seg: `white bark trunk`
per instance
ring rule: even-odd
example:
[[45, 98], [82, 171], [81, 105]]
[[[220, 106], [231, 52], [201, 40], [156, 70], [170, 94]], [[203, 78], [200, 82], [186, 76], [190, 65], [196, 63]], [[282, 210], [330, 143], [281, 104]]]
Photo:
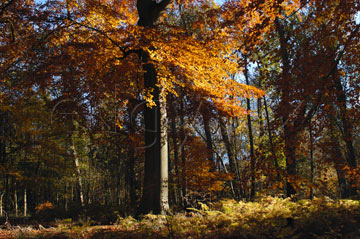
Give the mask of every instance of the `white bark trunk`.
[[166, 101], [163, 97], [160, 97], [160, 106], [161, 128], [161, 150], [160, 154], [161, 160], [160, 168], [161, 172], [160, 177], [161, 182], [160, 187], [160, 196], [161, 214], [165, 214], [169, 211], [168, 192], [168, 143], [167, 130], [168, 126], [167, 122]]
[[83, 187], [83, 186], [81, 178], [81, 174], [79, 161], [77, 153], [75, 146], [76, 145], [72, 145], [71, 148], [73, 152], [75, 164], [77, 175], [78, 182], [79, 186], [80, 196], [80, 202], [83, 207], [85, 206], [84, 200]]

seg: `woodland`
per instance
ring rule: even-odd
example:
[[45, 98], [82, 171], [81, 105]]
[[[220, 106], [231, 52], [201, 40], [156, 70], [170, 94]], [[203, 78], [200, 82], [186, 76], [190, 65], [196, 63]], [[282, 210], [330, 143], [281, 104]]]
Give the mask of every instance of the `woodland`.
[[360, 238], [360, 62], [360, 1], [353, 0], [128, 0], [1, 0], [0, 7], [0, 238], [308, 238]]

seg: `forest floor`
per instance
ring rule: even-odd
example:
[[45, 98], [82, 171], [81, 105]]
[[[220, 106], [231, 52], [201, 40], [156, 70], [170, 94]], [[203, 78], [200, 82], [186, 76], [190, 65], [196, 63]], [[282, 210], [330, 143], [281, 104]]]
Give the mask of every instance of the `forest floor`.
[[184, 238], [215, 239], [266, 239], [270, 238], [293, 239], [321, 238], [326, 239], [360, 239], [360, 200], [333, 200], [326, 198], [311, 200], [302, 200], [295, 202], [285, 199], [266, 197], [257, 202], [236, 202], [232, 200], [224, 200], [211, 205], [199, 204], [198, 209], [192, 208], [186, 213], [180, 213], [169, 216], [147, 214], [138, 220], [131, 217], [123, 218], [119, 217], [115, 224], [109, 225], [100, 225], [92, 226], [93, 221], [83, 222], [74, 222], [70, 219], [59, 220], [45, 226], [40, 224], [3, 226], [0, 230], [0, 238], [46, 238], [61, 239], [74, 238], [90, 239], [117, 238], [121, 239], [130, 238], [154, 238], [161, 239], [165, 238], [176, 239]]

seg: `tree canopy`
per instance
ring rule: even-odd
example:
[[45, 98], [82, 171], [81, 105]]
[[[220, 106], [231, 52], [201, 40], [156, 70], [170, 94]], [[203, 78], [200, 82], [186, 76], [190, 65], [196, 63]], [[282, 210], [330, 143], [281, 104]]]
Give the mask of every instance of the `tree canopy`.
[[65, 213], [76, 213], [76, 208], [99, 207], [115, 209], [125, 215], [133, 215], [184, 210], [199, 203], [224, 198], [255, 200], [265, 195], [282, 195], [296, 199], [329, 196], [335, 198], [357, 197], [360, 184], [359, 158], [360, 86], [360, 43], [359, 2], [352, 0], [340, 1], [275, 1], [134, 0], [130, 1], [112, 0], [5, 0], [0, 5], [0, 181], [1, 211], [27, 214], [28, 208], [34, 216], [47, 201]]

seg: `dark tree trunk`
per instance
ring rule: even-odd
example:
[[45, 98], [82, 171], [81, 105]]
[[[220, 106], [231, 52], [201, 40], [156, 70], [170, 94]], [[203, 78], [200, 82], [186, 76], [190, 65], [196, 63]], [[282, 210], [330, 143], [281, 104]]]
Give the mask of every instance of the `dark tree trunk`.
[[144, 112], [145, 134], [145, 166], [143, 190], [142, 201], [140, 211], [143, 214], [151, 212], [157, 214], [161, 213], [160, 202], [160, 136], [160, 119], [159, 96], [159, 90], [156, 84], [157, 82], [155, 66], [151, 63], [147, 63], [149, 57], [147, 53], [143, 51], [142, 62], [143, 60], [144, 80], [145, 89], [153, 89], [153, 99], [156, 105], [151, 108], [145, 106]]
[[[140, 213], [144, 214], [151, 212], [157, 214], [162, 213], [162, 210], [160, 198], [160, 192], [162, 195], [162, 202], [167, 195], [161, 192], [167, 192], [167, 188], [164, 188], [164, 183], [161, 182], [161, 172], [167, 171], [167, 162], [161, 163], [161, 117], [159, 101], [159, 90], [156, 85], [157, 81], [157, 75], [155, 67], [150, 61], [150, 57], [146, 50], [142, 50], [141, 53], [142, 66], [144, 71], [144, 85], [145, 89], [153, 90], [153, 101], [157, 104], [151, 108], [145, 107], [144, 112], [145, 134], [145, 166], [143, 191], [140, 209]], [[152, 27], [161, 13], [172, 0], [164, 0], [159, 3], [152, 0], [137, 0], [137, 7], [139, 18], [138, 25], [144, 27]], [[161, 165], [166, 166], [166, 169], [161, 169]], [[163, 186], [161, 189], [161, 183]]]
[[135, 122], [137, 114], [134, 110], [136, 106], [134, 101], [130, 101], [130, 103], [128, 109], [129, 123], [128, 127], [129, 131], [129, 137], [130, 145], [128, 152], [128, 159], [125, 177], [127, 192], [129, 201], [127, 203], [129, 207], [129, 212], [132, 213], [136, 206], [137, 197], [136, 192], [137, 185], [136, 180], [135, 168], [136, 156], [136, 142], [133, 141], [135, 133], [135, 126], [136, 122]]
[[311, 182], [310, 191], [310, 200], [312, 200], [314, 196], [313, 193], [314, 175], [314, 145], [313, 140], [312, 125], [310, 120], [309, 128], [309, 132], [310, 148], [310, 170], [311, 168], [310, 175], [310, 184]]
[[226, 148], [229, 160], [230, 172], [235, 174], [236, 170], [235, 169], [235, 159], [234, 157], [232, 147], [229, 138], [226, 125], [224, 121], [221, 117], [219, 117], [219, 121], [220, 125], [221, 133], [223, 141], [224, 141], [225, 147]]
[[[237, 175], [236, 174], [235, 160], [231, 144], [229, 138], [227, 130], [226, 124], [222, 118], [220, 117], [219, 116], [219, 121], [221, 132], [222, 138], [225, 145], [225, 147], [227, 151], [229, 161], [230, 171], [233, 175]], [[235, 178], [231, 181], [230, 182], [230, 186], [232, 190], [233, 196], [236, 199], [240, 198], [239, 197], [239, 192], [237, 192], [237, 189], [233, 186], [235, 185], [237, 181], [237, 177], [233, 177]], [[224, 167], [226, 170], [225, 164]]]
[[[0, 131], [1, 129], [0, 136], [0, 163], [5, 166], [8, 162], [8, 160], [6, 152], [6, 148], [7, 130], [5, 130], [9, 127], [8, 124], [8, 114], [5, 112], [1, 112], [0, 110], [0, 117], [1, 115], [0, 122]], [[7, 173], [5, 171], [4, 178], [4, 191], [5, 189], [3, 203], [4, 201], [4, 206], [5, 214], [8, 210], [9, 186], [9, 177]]]
[[332, 156], [334, 159], [335, 166], [337, 173], [339, 187], [340, 195], [341, 198], [347, 198], [350, 196], [348, 188], [348, 183], [346, 179], [346, 176], [343, 171], [343, 167], [345, 166], [345, 160], [341, 152], [341, 147], [339, 143], [339, 140], [336, 135], [333, 131], [335, 131], [331, 129], [331, 138], [333, 149]]
[[180, 189], [181, 181], [180, 183], [180, 178], [181, 176], [179, 170], [179, 151], [177, 139], [176, 134], [176, 115], [174, 110], [171, 115], [171, 134], [173, 146], [174, 158], [174, 166], [176, 178], [176, 186], [174, 187], [175, 195], [176, 195], [175, 199], [176, 203], [183, 202], [183, 197], [182, 193]]
[[209, 160], [214, 163], [215, 166], [216, 164], [216, 163], [214, 159], [213, 150], [213, 143], [210, 126], [210, 118], [207, 113], [208, 112], [204, 112], [202, 113], [203, 119], [203, 123], [205, 134], [207, 147], [208, 159]]
[[276, 154], [275, 147], [273, 141], [270, 119], [269, 113], [268, 110], [267, 101], [265, 96], [263, 97], [264, 101], [264, 105], [266, 116], [267, 128], [268, 134], [271, 150], [272, 155], [273, 157], [274, 163], [276, 170], [279, 170], [279, 165]]
[[182, 163], [181, 161], [182, 166], [181, 177], [182, 193], [183, 199], [183, 206], [185, 209], [188, 205], [187, 204], [186, 198], [187, 190], [186, 184], [187, 186], [186, 175], [186, 167], [185, 146], [186, 137], [185, 132], [185, 127], [184, 114], [185, 116], [184, 107], [184, 103], [185, 102], [181, 101], [180, 106], [180, 113], [181, 111], [180, 120], [180, 128], [181, 148], [181, 157]]
[[[262, 109], [262, 99], [260, 98], [258, 98], [257, 101], [258, 114], [259, 132], [259, 136], [261, 139], [264, 135], [265, 130], [264, 129], [264, 123]], [[259, 88], [261, 87], [260, 85]]]
[[289, 56], [287, 48], [288, 43], [286, 39], [284, 26], [280, 22], [279, 16], [275, 21], [276, 30], [279, 36], [280, 42], [280, 51], [282, 62], [282, 76], [279, 83], [281, 94], [280, 110], [279, 109], [283, 124], [285, 145], [286, 169], [287, 174], [286, 189], [286, 196], [289, 197], [296, 193], [296, 191], [291, 181], [296, 174], [296, 161], [295, 152], [296, 136], [297, 132], [294, 131], [291, 122], [290, 118], [290, 114], [291, 110], [289, 92], [290, 94], [290, 63]]

